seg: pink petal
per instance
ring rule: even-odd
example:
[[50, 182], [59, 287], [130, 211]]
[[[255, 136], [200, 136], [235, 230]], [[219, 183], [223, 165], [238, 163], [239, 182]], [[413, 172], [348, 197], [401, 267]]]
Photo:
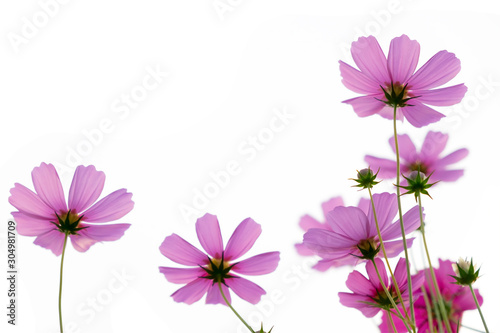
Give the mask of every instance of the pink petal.
[[438, 168], [442, 167], [459, 162], [467, 156], [468, 156], [469, 152], [466, 148], [462, 148], [436, 161], [434, 164], [435, 167]]
[[206, 275], [205, 271], [201, 267], [191, 268], [181, 268], [163, 267], [159, 267], [159, 271], [165, 276], [168, 281], [172, 283], [183, 284], [188, 283], [202, 276]]
[[34, 244], [38, 245], [50, 250], [57, 256], [61, 255], [64, 243], [64, 239], [65, 237], [63, 233], [57, 230], [53, 230], [41, 235], [40, 235], [35, 239]]
[[369, 296], [376, 295], [377, 291], [371, 282], [367, 278], [357, 271], [352, 271], [348, 276], [346, 281], [346, 285], [352, 292], [356, 294]]
[[[383, 288], [381, 284], [375, 269], [375, 267], [371, 261], [366, 262], [366, 269], [370, 282], [372, 283], [376, 290], [383, 290]], [[380, 258], [375, 258], [374, 260], [380, 274], [381, 278], [383, 282], [387, 287], [388, 284], [388, 278], [385, 266], [383, 262]]]
[[222, 255], [223, 249], [223, 243], [219, 223], [216, 216], [207, 213], [196, 221], [196, 230], [198, 238], [202, 246], [205, 250], [211, 257], [220, 259]]
[[438, 121], [445, 116], [442, 113], [438, 112], [431, 108], [415, 100], [412, 100], [413, 106], [407, 106], [402, 108], [405, 118], [415, 127], [419, 128]]
[[[206, 304], [220, 304], [227, 305], [221, 294], [219, 287], [217, 283], [215, 283], [210, 286], [208, 290], [206, 300]], [[225, 296], [230, 304], [231, 304], [231, 296], [228, 287], [227, 287], [223, 284], [222, 283], [222, 288]]]
[[410, 39], [405, 35], [392, 39], [390, 46], [387, 63], [389, 72], [390, 72], [392, 78], [392, 82], [402, 84], [406, 83], [407, 81], [414, 72], [418, 63], [420, 50], [420, 46], [418, 42]]
[[423, 162], [429, 164], [435, 161], [445, 148], [448, 140], [448, 135], [438, 132], [429, 131], [426, 136], [423, 143], [421, 151], [422, 158]]
[[425, 89], [429, 89], [443, 85], [455, 77], [460, 70], [460, 60], [452, 53], [443, 50], [436, 54], [430, 59], [410, 78], [408, 82], [410, 89], [420, 90]]
[[301, 243], [297, 243], [299, 244], [295, 244], [295, 247], [299, 255], [304, 256], [310, 256], [314, 255], [314, 252], [305, 246], [305, 244]]
[[10, 191], [11, 195], [9, 198], [9, 203], [19, 210], [19, 212], [37, 217], [41, 219], [49, 219], [54, 218], [57, 222], [57, 219], [52, 208], [47, 205], [33, 192], [24, 186], [16, 182], [15, 185]]
[[[468, 310], [474, 310], [476, 309], [476, 305], [472, 295], [469, 288], [465, 287], [466, 288], [467, 288], [466, 292], [465, 292], [458, 296], [453, 300], [453, 308], [457, 310], [458, 312], [462, 312]], [[483, 301], [483, 299], [478, 290], [474, 288], [474, 292], [477, 298], [480, 305], [482, 305]]]
[[364, 159], [369, 166], [371, 170], [378, 173], [378, 178], [386, 179], [391, 178], [395, 178], [397, 173], [397, 165], [396, 161], [391, 160], [382, 158], [378, 158], [370, 155], [366, 155]]
[[299, 226], [305, 231], [309, 230], [311, 228], [318, 228], [327, 229], [327, 227], [325, 224], [321, 223], [309, 215], [305, 215], [301, 217], [299, 222]]
[[357, 41], [352, 43], [351, 52], [353, 59], [358, 67], [361, 71], [380, 85], [384, 85], [391, 82], [387, 66], [387, 60], [380, 46], [375, 37], [371, 36], [366, 37], [360, 37]]
[[[387, 106], [385, 103], [384, 106], [377, 114], [382, 117], [386, 119], [393, 120], [394, 116], [394, 111], [393, 107]], [[396, 111], [396, 119], [399, 120], [403, 121], [404, 119], [404, 117], [402, 113], [401, 108], [398, 108]]]
[[85, 223], [80, 223], [78, 227], [88, 227], [80, 232], [80, 233], [88, 237], [97, 241], [115, 241], [119, 239], [123, 236], [125, 231], [130, 227], [130, 224], [115, 224], [97, 225], [93, 225]]
[[[414, 231], [420, 227], [420, 215], [418, 206], [414, 206], [408, 211], [403, 215], [403, 218], [405, 233], [408, 234]], [[402, 237], [401, 232], [401, 228], [400, 223], [398, 218], [398, 220], [385, 228], [385, 229], [381, 230], [381, 234], [384, 241], [389, 240], [396, 239]], [[425, 213], [423, 216], [425, 217]]]
[[182, 302], [188, 304], [192, 304], [197, 301], [201, 299], [208, 290], [212, 282], [207, 279], [199, 278], [189, 283], [175, 292], [171, 295], [175, 302]]
[[132, 210], [134, 206], [134, 203], [131, 199], [133, 193], [128, 193], [126, 189], [121, 189], [112, 193], [100, 200], [83, 213], [84, 217], [82, 220], [95, 223], [102, 222], [107, 222], [116, 220], [122, 217]]
[[419, 96], [418, 99], [419, 102], [435, 106], [450, 106], [458, 103], [462, 100], [464, 96], [467, 91], [467, 87], [463, 84], [453, 86], [439, 89], [427, 90], [413, 90], [411, 93], [412, 96]]
[[[393, 333], [394, 331], [388, 317], [387, 311], [383, 311], [382, 318], [382, 322], [379, 326], [381, 333]], [[397, 332], [408, 332], [404, 323], [404, 322], [395, 315], [392, 315], [392, 318]], [[419, 331], [426, 332], [428, 332], [426, 330], [422, 330], [422, 327], [419, 327]], [[403, 313], [403, 310], [400, 306], [400, 312]]]
[[[407, 281], [407, 275], [406, 262], [405, 258], [399, 258], [398, 262], [394, 271], [394, 277], [400, 289], [400, 290], [405, 289], [406, 289]], [[415, 287], [414, 290], [416, 289]]]
[[363, 315], [370, 318], [376, 315], [381, 309], [370, 304], [374, 304], [373, 300], [369, 297], [355, 294], [341, 292], [337, 294], [339, 295], [339, 300], [341, 304], [347, 307], [355, 308], [362, 312]]
[[[386, 193], [377, 194], [373, 195], [373, 199], [379, 227], [382, 232], [391, 224], [398, 211], [397, 200], [397, 195]], [[378, 234], [376, 230], [376, 225], [373, 212], [372, 206], [370, 204], [368, 215], [368, 223], [371, 227], [371, 233], [367, 236], [375, 236]]]
[[226, 284], [233, 290], [236, 295], [252, 304], [257, 304], [260, 300], [262, 295], [267, 294], [261, 287], [254, 283], [242, 277], [237, 277], [239, 278], [234, 278], [226, 279]]
[[354, 247], [358, 244], [358, 240], [354, 240], [347, 237], [328, 230], [318, 229], [310, 229], [304, 234], [303, 241], [306, 246], [316, 252], [327, 253], [338, 253], [340, 249], [341, 252], [348, 248]]
[[81, 213], [93, 204], [99, 197], [101, 195], [105, 180], [105, 176], [103, 172], [97, 171], [94, 166], [91, 165], [87, 167], [83, 166], [77, 166], [69, 192], [69, 208], [77, 213]]
[[247, 218], [239, 224], [233, 233], [226, 246], [225, 253], [225, 259], [230, 260], [235, 260], [245, 254], [253, 245], [261, 233], [261, 226], [252, 219], [251, 218]]
[[[402, 135], [398, 135], [398, 144], [400, 156], [401, 158], [410, 163], [415, 161], [418, 157], [417, 151], [415, 146], [408, 135], [404, 134]], [[389, 139], [389, 143], [394, 153], [396, 153], [395, 141], [393, 136]]]
[[369, 208], [371, 205], [371, 201], [369, 199], [361, 198], [360, 199], [357, 207], [363, 211], [363, 213], [368, 214]]
[[54, 224], [50, 223], [50, 220], [40, 219], [31, 215], [27, 215], [20, 212], [12, 212], [13, 217], [16, 222], [16, 230], [18, 234], [25, 236], [37, 236], [45, 233], [51, 230], [56, 228]]
[[176, 234], [171, 235], [166, 237], [162, 244], [160, 246], [160, 252], [165, 256], [171, 260], [175, 262], [183, 265], [192, 266], [204, 265], [208, 263], [208, 258], [205, 254]]
[[342, 198], [340, 197], [335, 197], [321, 204], [322, 207], [323, 213], [326, 219], [327, 214], [335, 208], [339, 206], [344, 206], [344, 203]]
[[342, 83], [349, 89], [357, 93], [366, 94], [371, 94], [380, 92], [380, 84], [375, 81], [363, 73], [342, 61], [339, 61], [340, 65], [340, 70], [342, 78]]
[[319, 260], [312, 268], [322, 272], [324, 272], [331, 268], [332, 267], [338, 267], [336, 266], [335, 265], [336, 260], [326, 259], [321, 259], [323, 260]]
[[371, 230], [366, 216], [361, 209], [354, 207], [345, 207], [341, 206], [336, 208], [331, 212], [330, 211], [328, 221], [334, 232], [338, 233], [354, 240], [361, 240], [369, 238]]
[[86, 252], [90, 247], [96, 243], [97, 243], [97, 240], [91, 238], [86, 235], [85, 235], [82, 230], [78, 235], [70, 235], [71, 242], [76, 250], [80, 252]]
[[[404, 244], [402, 240], [397, 240], [395, 241], [384, 241], [384, 244], [388, 258], [393, 258], [399, 255], [404, 249]], [[412, 245], [415, 238], [410, 238], [406, 238], [407, 243], [407, 247], [410, 248]], [[381, 250], [377, 256], [382, 257], [383, 255], [382, 251]]]
[[385, 104], [379, 100], [381, 100], [384, 98], [384, 94], [373, 94], [371, 95], [363, 96], [350, 99], [343, 101], [343, 103], [350, 104], [353, 108], [356, 114], [360, 117], [366, 117], [375, 114], [384, 108]]
[[436, 170], [432, 175], [430, 178], [430, 182], [441, 181], [452, 182], [457, 180], [464, 175], [464, 170]]
[[32, 178], [35, 190], [39, 197], [51, 208], [53, 212], [66, 212], [67, 210], [63, 189], [58, 175], [56, 170], [52, 164], [42, 163], [39, 167], [35, 167], [32, 172]]
[[280, 252], [269, 252], [254, 256], [237, 263], [232, 269], [234, 271], [246, 275], [259, 275], [268, 274], [272, 272], [277, 268], [280, 258]]

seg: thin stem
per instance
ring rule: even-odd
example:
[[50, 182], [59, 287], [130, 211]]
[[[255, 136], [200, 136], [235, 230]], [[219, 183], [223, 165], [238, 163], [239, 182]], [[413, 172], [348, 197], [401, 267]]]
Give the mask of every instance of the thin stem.
[[427, 259], [429, 266], [429, 270], [431, 274], [431, 277], [436, 295], [437, 300], [441, 313], [443, 317], [443, 320], [448, 331], [448, 332], [452, 332], [448, 316], [440, 290], [437, 281], [430, 257], [426, 240], [425, 233], [425, 229], [423, 217], [423, 213], [420, 193], [418, 193], [418, 200], [420, 219], [421, 224], [420, 227], [424, 246]]
[[433, 324], [432, 309], [426, 290], [424, 286], [421, 286], [421, 289], [422, 293], [426, 306], [428, 320], [428, 324], [430, 329], [430, 332], [434, 332]]
[[411, 275], [409, 257], [404, 225], [403, 220], [403, 216], [400, 195], [400, 172], [401, 174], [400, 165], [400, 158], [398, 142], [397, 133], [396, 117], [397, 115], [397, 106], [394, 106], [394, 112], [393, 123], [395, 146], [396, 153], [397, 171], [397, 179], [396, 183], [397, 197], [399, 217], [405, 255], [407, 272], [408, 280], [408, 286], [411, 320], [413, 322], [415, 322], [415, 318], [412, 287]]
[[469, 284], [469, 287], [473, 296], [475, 303], [481, 317], [486, 333], [489, 333], [489, 331], [486, 324], [484, 317], [480, 308], [480, 306], [474, 291], [472, 287], [472, 284]]
[[[402, 319], [405, 326], [408, 331], [411, 332], [412, 330], [406, 321], [404, 316], [402, 315], [393, 298], [391, 294], [385, 284], [381, 276], [377, 266], [373, 258], [371, 261], [373, 264], [379, 280], [392, 306], [397, 313]], [[402, 304], [402, 299], [400, 299], [400, 300]]]
[[[383, 255], [390, 273], [392, 281], [396, 291], [399, 300], [402, 300], [402, 296], [398, 285], [390, 265], [388, 259], [383, 240], [381, 234], [380, 230], [377, 216], [373, 198], [372, 193], [370, 188], [368, 188], [368, 190], [372, 207], [375, 222], [381, 249], [382, 249]], [[404, 317], [409, 319], [408, 313], [406, 307], [402, 301], [401, 304], [405, 315], [406, 316]]]
[[254, 331], [245, 321], [237, 312], [232, 306], [225, 296], [223, 291], [221, 282], [219, 280], [218, 284], [220, 292], [224, 300], [228, 306], [233, 312], [240, 320], [250, 331], [251, 333], [255, 333]]
[[60, 332], [63, 333], [62, 311], [61, 301], [62, 297], [62, 292], [63, 272], [63, 265], [65, 253], [66, 244], [67, 244], [68, 233], [65, 233], [65, 237], [62, 252], [60, 270], [60, 278], [59, 295], [59, 299], [58, 303], [59, 307], [59, 316]]
[[394, 333], [398, 333], [393, 320], [391, 312], [387, 310], [387, 313], [389, 320], [390, 323]]

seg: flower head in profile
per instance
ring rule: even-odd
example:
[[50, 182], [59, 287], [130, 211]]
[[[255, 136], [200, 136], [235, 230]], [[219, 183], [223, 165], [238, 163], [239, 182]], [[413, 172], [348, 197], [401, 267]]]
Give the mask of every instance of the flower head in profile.
[[[464, 148], [454, 151], [454, 152], [442, 157], [441, 154], [445, 149], [449, 137], [445, 133], [429, 131], [425, 138], [420, 151], [417, 151], [416, 147], [408, 135], [398, 135], [399, 148], [401, 159], [401, 173], [408, 176], [412, 171], [418, 171], [423, 173], [429, 177], [429, 183], [441, 181], [450, 182], [455, 181], [464, 174], [464, 170], [460, 169], [449, 169], [449, 166], [462, 160], [468, 155], [468, 150]], [[397, 173], [397, 167], [396, 160], [375, 157], [370, 155], [366, 155], [365, 160], [372, 168], [379, 169], [379, 177], [386, 179], [395, 178]], [[389, 143], [393, 151], [396, 153], [394, 137], [390, 137]]]
[[[379, 240], [372, 208], [370, 204], [368, 210], [364, 211], [357, 207], [347, 207], [339, 206], [327, 214], [327, 223], [331, 229], [310, 228], [304, 235], [303, 243], [311, 250], [322, 258], [322, 264], [337, 267], [345, 265], [355, 265], [364, 260], [370, 260], [377, 256], [381, 256]], [[400, 254], [404, 247], [401, 237], [400, 221], [393, 222], [398, 210], [396, 194], [382, 193], [373, 195], [373, 199], [381, 234], [388, 257], [395, 257]], [[418, 207], [416, 206], [404, 214], [403, 219], [406, 234], [416, 230], [420, 225]], [[411, 246], [414, 238], [409, 238], [406, 243]]]
[[[323, 229], [333, 231], [329, 223], [327, 223], [327, 216], [329, 212], [334, 210], [337, 206], [344, 206], [343, 198], [339, 197], [334, 197], [329, 200], [325, 202], [321, 205], [324, 217], [324, 222], [320, 222], [311, 216], [307, 214], [301, 217], [299, 224], [303, 231], [307, 231], [312, 228]], [[304, 243], [295, 244], [298, 253], [303, 256], [311, 256], [315, 255], [315, 252], [307, 247]], [[312, 267], [320, 271], [325, 271], [331, 267], [332, 267], [331, 261], [322, 259]], [[363, 211], [363, 212], [368, 213], [368, 209], [370, 201], [362, 198], [359, 202], [357, 207]]]
[[179, 236], [175, 234], [166, 237], [160, 247], [160, 252], [169, 259], [181, 265], [190, 266], [189, 268], [159, 267], [160, 272], [164, 274], [169, 283], [187, 284], [172, 294], [174, 301], [191, 304], [199, 300], [206, 294], [206, 304], [226, 304], [219, 290], [219, 282], [225, 295], [230, 303], [229, 288], [241, 298], [253, 304], [258, 303], [265, 292], [260, 286], [238, 275], [261, 275], [273, 272], [277, 267], [279, 260], [279, 252], [270, 252], [257, 255], [241, 261], [235, 261], [248, 252], [261, 233], [261, 226], [250, 218], [248, 218], [241, 222], [235, 230], [224, 248], [219, 224], [216, 215], [206, 214], [196, 221], [196, 232], [201, 245], [207, 254], [202, 252]]
[[[457, 323], [462, 322], [463, 311], [476, 309], [476, 305], [469, 288], [464, 288], [463, 286], [455, 284], [453, 277], [454, 273], [451, 260], [444, 261], [439, 259], [439, 268], [434, 268], [438, 285], [444, 300], [452, 332], [448, 332], [443, 324], [443, 332], [450, 333], [457, 332]], [[440, 331], [437, 318], [435, 317], [437, 302], [433, 302], [434, 292], [432, 289], [433, 285], [430, 274], [429, 269], [423, 270], [425, 278], [424, 286], [426, 295], [431, 305], [432, 320], [431, 324], [429, 322], [425, 299], [423, 295], [416, 299], [414, 307], [416, 324], [419, 332], [429, 332], [431, 325], [435, 330]], [[382, 317], [382, 322], [379, 327], [382, 333], [391, 333], [393, 332], [386, 314], [384, 313]], [[393, 315], [394, 321], [398, 332], [406, 332], [403, 322]], [[473, 290], [481, 305], [483, 300], [477, 289]]]
[[132, 210], [134, 203], [131, 199], [132, 195], [125, 189], [118, 190], [97, 201], [103, 190], [105, 179], [104, 173], [96, 170], [94, 166], [78, 166], [73, 177], [67, 201], [66, 201], [62, 185], [56, 170], [52, 164], [42, 163], [39, 167], [35, 167], [32, 172], [32, 179], [36, 193], [17, 182], [10, 192], [9, 203], [15, 207], [18, 211], [12, 213], [17, 225], [18, 233], [25, 236], [36, 236], [34, 243], [50, 250], [57, 256], [61, 255], [66, 233], [77, 251], [84, 252], [97, 242], [104, 241], [114, 241], [120, 239], [131, 224], [102, 224], [106, 222], [114, 221], [122, 217]]
[[479, 277], [479, 273], [480, 269], [477, 269], [476, 265], [474, 265], [473, 260], [469, 261], [466, 259], [460, 258], [456, 263], [452, 264], [453, 269], [456, 275], [452, 276], [456, 281], [455, 284], [466, 285], [472, 285]]
[[[350, 273], [346, 282], [347, 286], [353, 293], [339, 292], [340, 303], [345, 306], [355, 308], [361, 311], [367, 317], [373, 317], [382, 309], [390, 311], [393, 307], [392, 303], [385, 292], [376, 272], [373, 262], [370, 261], [366, 263], [367, 278], [356, 270]], [[377, 257], [374, 261], [381, 276], [382, 280], [389, 291], [396, 305], [403, 303], [407, 305], [409, 300], [408, 281], [407, 277], [406, 262], [405, 258], [400, 258], [394, 272], [394, 276], [401, 293], [402, 301], [398, 298], [395, 286], [389, 281], [383, 261]], [[413, 290], [418, 290], [424, 281], [423, 271], [411, 277]]]
[[420, 68], [415, 72], [419, 60], [420, 46], [418, 42], [410, 39], [405, 35], [392, 39], [387, 59], [375, 37], [361, 37], [356, 41], [352, 43], [351, 52], [353, 59], [359, 70], [341, 61], [339, 61], [343, 84], [349, 89], [364, 96], [349, 99], [343, 102], [351, 105], [358, 116], [363, 117], [378, 114], [385, 118], [393, 119], [395, 106], [397, 109], [397, 119], [406, 118], [414, 127], [421, 127], [437, 121], [445, 116], [428, 106], [450, 106], [460, 102], [467, 90], [466, 86], [462, 84], [444, 88], [434, 89], [446, 83], [455, 77], [460, 70], [460, 62], [453, 53], [444, 50], [437, 53]]

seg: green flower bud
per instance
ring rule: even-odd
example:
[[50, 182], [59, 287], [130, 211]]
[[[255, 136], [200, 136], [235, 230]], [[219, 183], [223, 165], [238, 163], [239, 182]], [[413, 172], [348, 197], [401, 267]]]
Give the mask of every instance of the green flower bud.
[[376, 178], [378, 174], [378, 170], [376, 174], [375, 175], [370, 168], [366, 168], [359, 171], [357, 171], [357, 179], [350, 178], [353, 180], [357, 182], [358, 184], [356, 185], [351, 186], [353, 187], [359, 187], [363, 189], [368, 188], [372, 188], [372, 187], [380, 182], [375, 181]]
[[456, 276], [451, 276], [457, 281], [454, 283], [461, 285], [470, 285], [474, 283], [478, 279], [479, 275], [479, 268], [476, 272], [476, 267], [473, 263], [472, 257], [470, 262], [459, 257], [459, 261], [452, 265], [455, 272]]

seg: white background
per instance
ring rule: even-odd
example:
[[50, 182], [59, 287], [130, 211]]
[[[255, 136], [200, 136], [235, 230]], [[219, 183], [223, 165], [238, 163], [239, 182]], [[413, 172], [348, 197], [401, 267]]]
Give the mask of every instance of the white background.
[[[104, 195], [123, 187], [134, 193], [135, 209], [120, 221], [133, 224], [120, 241], [98, 244], [82, 255], [69, 246], [66, 255], [63, 300], [66, 332], [245, 332], [228, 308], [198, 303], [190, 306], [173, 302], [170, 296], [179, 286], [168, 283], [157, 267], [175, 265], [157, 251], [165, 236], [176, 233], [198, 246], [194, 227], [195, 216], [184, 217], [180, 211], [198, 199], [199, 213], [210, 212], [218, 216], [226, 242], [236, 225], [249, 215], [262, 225], [263, 233], [249, 255], [276, 250], [282, 251], [280, 265], [273, 274], [252, 279], [269, 292], [257, 308], [234, 297], [234, 306], [255, 325], [262, 318], [266, 329], [275, 326], [273, 332], [376, 332], [379, 318], [367, 319], [357, 310], [340, 306], [337, 293], [344, 290], [349, 268], [320, 273], [309, 270], [310, 261], [296, 254], [293, 244], [303, 239], [297, 221], [306, 212], [322, 220], [320, 203], [340, 194], [352, 206], [365, 194], [350, 187], [356, 169], [364, 168], [364, 154], [393, 157], [388, 143], [393, 123], [379, 117], [357, 118], [351, 107], [340, 102], [357, 95], [342, 86], [337, 60], [353, 63], [347, 48], [360, 35], [375, 34], [386, 53], [391, 39], [404, 33], [421, 43], [420, 65], [443, 48], [458, 55], [463, 69], [449, 85], [464, 82], [470, 89], [461, 105], [439, 109], [449, 117], [427, 128], [416, 129], [407, 123], [399, 124], [400, 133], [409, 133], [419, 145], [429, 128], [451, 134], [445, 154], [466, 146], [471, 154], [459, 165], [467, 174], [455, 184], [442, 183], [432, 191], [434, 200], [424, 199], [432, 258], [455, 259], [472, 256], [481, 266], [482, 278], [475, 284], [485, 298], [483, 310], [491, 332], [500, 332], [498, 243], [500, 234], [498, 172], [500, 82], [499, 13], [492, 1], [357, 1], [353, 2], [313, 1], [214, 0], [196, 1], [51, 1], [3, 1], [0, 6], [1, 38], [0, 84], [1, 98], [0, 217], [6, 223], [10, 218], [9, 191], [16, 181], [32, 188], [30, 172], [43, 161], [57, 164], [66, 192], [76, 164], [92, 164], [107, 174]], [[6, 325], [7, 280], [1, 282], [1, 325], [11, 332], [58, 332], [57, 298], [60, 258], [32, 243], [33, 238], [18, 236], [18, 326]], [[238, 172], [204, 202], [194, 195], [212, 182], [211, 174], [223, 171], [231, 160], [239, 164]], [[139, 94], [149, 69], [169, 73], [133, 107], [124, 107], [123, 95]], [[278, 110], [293, 115], [270, 137], [269, 127]], [[477, 311], [465, 314], [463, 324], [482, 329]], [[5, 223], [0, 231], [4, 268], [6, 264]], [[257, 152], [249, 141], [260, 134], [265, 141]], [[417, 267], [423, 267], [418, 247], [414, 252]], [[412, 197], [404, 197], [404, 209], [414, 206]], [[392, 189], [388, 180], [378, 190]], [[99, 310], [90, 310], [93, 298]], [[116, 280], [116, 274], [126, 276], [125, 281]], [[229, 6], [217, 11], [213, 4]], [[105, 132], [95, 132], [104, 123]], [[84, 133], [92, 133], [92, 143]]]

